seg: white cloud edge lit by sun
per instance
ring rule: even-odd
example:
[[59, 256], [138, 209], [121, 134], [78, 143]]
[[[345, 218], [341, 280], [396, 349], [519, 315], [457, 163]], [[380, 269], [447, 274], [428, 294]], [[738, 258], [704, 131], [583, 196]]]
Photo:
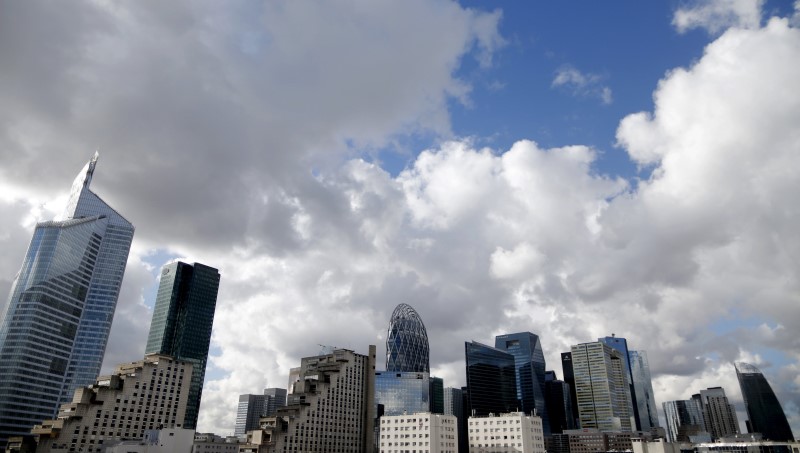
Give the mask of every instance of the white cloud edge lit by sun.
[[680, 34], [695, 28], [702, 28], [712, 35], [717, 35], [731, 27], [744, 28], [759, 28], [761, 21], [763, 0], [696, 0], [688, 6], [680, 8], [674, 13], [672, 24]]
[[571, 65], [564, 65], [557, 70], [554, 78], [551, 84], [552, 88], [562, 87], [570, 89], [574, 96], [598, 98], [604, 105], [610, 105], [613, 101], [613, 95], [610, 87], [602, 83], [605, 77], [594, 73], [582, 72]]

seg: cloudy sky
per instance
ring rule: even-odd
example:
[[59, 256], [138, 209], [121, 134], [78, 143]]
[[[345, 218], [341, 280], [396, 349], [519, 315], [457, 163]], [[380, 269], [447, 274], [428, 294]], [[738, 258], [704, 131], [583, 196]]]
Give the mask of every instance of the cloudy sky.
[[744, 360], [761, 368], [780, 397], [796, 435], [800, 435], [800, 82], [800, 2], [762, 0], [571, 2], [452, 2], [447, 0], [304, 2], [0, 2], [0, 293], [7, 294], [37, 222], [60, 213], [73, 178], [97, 148], [101, 153], [92, 188], [137, 227], [104, 367], [142, 357], [160, 266], [175, 258], [219, 267], [222, 277], [199, 429], [224, 434], [233, 431], [237, 395], [286, 384], [289, 368], [327, 344], [363, 351], [377, 343], [381, 364], [389, 315], [398, 302], [410, 303], [421, 314], [431, 339], [432, 369], [449, 386], [464, 385], [463, 341], [492, 342], [495, 334], [529, 330], [540, 335], [549, 366], [561, 376], [559, 353], [576, 344], [614, 333], [649, 355], [657, 402], [685, 398], [705, 387], [723, 385], [746, 419], [732, 361]]

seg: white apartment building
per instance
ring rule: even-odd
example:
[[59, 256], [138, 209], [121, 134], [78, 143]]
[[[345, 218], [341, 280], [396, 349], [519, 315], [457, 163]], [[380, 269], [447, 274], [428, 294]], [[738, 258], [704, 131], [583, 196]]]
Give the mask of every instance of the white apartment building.
[[476, 417], [471, 415], [468, 420], [469, 453], [545, 453], [544, 435], [541, 418], [537, 416], [525, 415], [522, 411], [502, 414]]
[[380, 453], [458, 453], [458, 442], [457, 419], [454, 415], [434, 414], [427, 412], [422, 412], [406, 415], [382, 416], [380, 420]]

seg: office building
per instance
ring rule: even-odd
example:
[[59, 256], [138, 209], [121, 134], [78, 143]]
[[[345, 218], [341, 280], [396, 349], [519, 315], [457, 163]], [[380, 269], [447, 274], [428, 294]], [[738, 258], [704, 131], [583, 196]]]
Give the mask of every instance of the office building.
[[170, 355], [177, 359], [190, 362], [194, 365], [194, 369], [183, 427], [189, 429], [195, 429], [200, 405], [220, 278], [217, 269], [198, 263], [192, 265], [178, 261], [164, 266], [161, 273], [161, 279], [156, 299], [151, 326], [145, 352]]
[[504, 351], [472, 341], [465, 343], [466, 378], [467, 383], [469, 407], [467, 413], [473, 416], [487, 416], [491, 413], [497, 414], [502, 413], [517, 412], [521, 405], [517, 399], [515, 367], [515, 359], [513, 355]]
[[63, 219], [38, 223], [19, 272], [13, 282], [0, 329], [0, 448], [9, 437], [28, 434], [32, 426], [56, 415], [60, 404], [70, 401], [74, 390], [94, 382], [100, 370], [114, 314], [134, 231], [134, 226], [89, 189], [98, 157], [96, 153], [74, 180]]
[[520, 402], [522, 412], [533, 415], [538, 415], [542, 418], [543, 430], [547, 437], [551, 433], [544, 392], [546, 364], [539, 337], [531, 332], [522, 332], [495, 336], [495, 348], [513, 354], [515, 362], [516, 386], [517, 398]]
[[425, 412], [381, 417], [380, 421], [379, 448], [380, 453], [403, 453], [407, 452], [424, 453], [458, 453], [457, 420], [455, 416]]
[[245, 436], [247, 432], [256, 429], [260, 427], [259, 421], [265, 411], [265, 395], [246, 394], [239, 396], [236, 418], [236, 422], [234, 430], [234, 435], [239, 436]]
[[34, 427], [31, 432], [38, 437], [37, 451], [58, 453], [75, 452], [101, 452], [103, 442], [112, 440], [133, 439], [144, 439], [145, 431], [164, 428], [180, 428], [186, 413], [193, 367], [192, 363], [180, 361], [166, 355], [150, 354], [140, 361], [118, 366], [114, 374], [107, 376], [100, 376], [93, 385], [75, 390], [73, 402], [62, 405], [56, 419], [44, 421]]
[[457, 421], [457, 427], [459, 452], [463, 453], [468, 451], [467, 431], [467, 414], [465, 410], [465, 401], [464, 390], [457, 388], [448, 387], [443, 389], [444, 411], [444, 415], [452, 415], [456, 417]]
[[584, 343], [572, 346], [571, 354], [581, 428], [595, 428], [601, 431], [615, 432], [620, 431], [629, 432], [635, 429], [635, 421], [631, 411], [630, 390], [625, 371], [625, 358], [621, 353], [602, 342]]
[[192, 453], [239, 453], [239, 438], [235, 436], [229, 436], [225, 437], [210, 433], [195, 433], [192, 451]]
[[703, 417], [705, 425], [705, 430], [711, 434], [712, 439], [718, 439], [735, 435], [739, 433], [739, 428], [735, 408], [729, 402], [722, 387], [713, 387], [705, 390], [701, 390], [699, 394], [693, 395], [693, 399], [697, 400], [703, 410]]
[[370, 453], [374, 452], [375, 388], [375, 363], [376, 347], [370, 344], [368, 355], [361, 355], [349, 350], [337, 349], [329, 354], [303, 358], [298, 373], [298, 381], [294, 383], [294, 391], [287, 398], [287, 406], [278, 409], [273, 425], [269, 427], [270, 439], [276, 453], [292, 453], [300, 451], [307, 453], [330, 453], [341, 452]]
[[669, 442], [692, 442], [692, 438], [705, 432], [705, 425], [702, 408], [699, 399], [691, 399], [689, 400], [682, 400], [670, 401], [663, 403], [663, 410], [665, 415], [666, 425], [666, 431]]
[[386, 347], [386, 371], [399, 372], [422, 372], [429, 373], [430, 369], [429, 360], [429, 343], [425, 327], [419, 315], [409, 304], [399, 304], [392, 313], [387, 334]]
[[428, 373], [418, 372], [395, 372], [381, 371], [375, 373], [375, 401], [377, 405], [382, 405], [383, 409], [382, 415], [402, 415], [403, 413], [428, 412], [431, 404], [430, 397], [430, 378]]
[[646, 351], [640, 351], [630, 350], [628, 354], [629, 363], [631, 367], [631, 372], [634, 395], [633, 400], [637, 406], [635, 413], [638, 421], [637, 425], [639, 431], [649, 431], [660, 426], [658, 418], [657, 407], [653, 390], [647, 355]]
[[578, 419], [579, 413], [577, 403], [577, 396], [575, 386], [574, 373], [572, 363], [572, 352], [563, 352], [561, 355], [561, 362], [564, 382], [569, 386], [571, 404], [572, 406], [572, 413], [574, 421], [573, 424], [574, 428], [579, 428], [580, 424]]
[[749, 433], [761, 433], [764, 439], [774, 441], [795, 441], [785, 414], [777, 398], [770, 385], [759, 369], [752, 365], [738, 361], [735, 366], [748, 417], [747, 425]]
[[265, 401], [264, 406], [264, 411], [262, 417], [267, 417], [274, 416], [279, 408], [286, 406], [287, 394], [287, 390], [280, 388], [268, 388], [264, 390]]
[[565, 382], [557, 379], [555, 371], [547, 371], [545, 374], [545, 399], [549, 417], [551, 433], [562, 433], [564, 430], [575, 429], [574, 422], [574, 417], [572, 413], [572, 408], [571, 395], [569, 385]]
[[119, 440], [108, 440], [103, 443], [102, 453], [192, 453], [194, 440], [195, 431], [190, 429], [176, 428], [166, 428], [146, 431], [143, 438], [139, 439]]
[[430, 409], [429, 411], [435, 414], [444, 414], [444, 393], [443, 379], [441, 378], [432, 376], [430, 379]]
[[544, 435], [541, 417], [533, 415], [527, 415], [521, 412], [495, 414], [486, 416], [470, 416], [468, 420], [468, 437], [470, 453], [496, 452], [545, 453]]

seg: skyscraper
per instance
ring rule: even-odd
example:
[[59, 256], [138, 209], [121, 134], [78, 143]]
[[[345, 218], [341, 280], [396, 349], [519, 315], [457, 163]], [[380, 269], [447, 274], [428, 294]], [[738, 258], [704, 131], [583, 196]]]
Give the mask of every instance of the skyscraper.
[[383, 415], [401, 415], [405, 413], [428, 412], [430, 408], [430, 378], [428, 373], [414, 372], [386, 372], [375, 372], [375, 403], [383, 406]]
[[497, 414], [511, 412], [516, 412], [520, 405], [517, 398], [515, 370], [515, 360], [512, 354], [473, 341], [465, 343], [466, 378], [467, 382], [469, 406], [468, 415], [486, 416], [491, 413]]
[[670, 442], [690, 442], [690, 437], [705, 431], [705, 424], [699, 399], [691, 399], [689, 400], [682, 400], [668, 401], [662, 404], [665, 415], [667, 436]]
[[419, 315], [409, 304], [399, 304], [392, 313], [386, 341], [386, 371], [405, 372], [429, 372], [429, 343], [425, 327]]
[[249, 394], [239, 396], [234, 434], [236, 436], [243, 436], [249, 431], [256, 430], [259, 426], [259, 419], [264, 415], [265, 399], [265, 395]]
[[562, 370], [564, 378], [564, 381], [569, 387], [570, 396], [572, 408], [572, 413], [574, 421], [572, 425], [576, 428], [580, 427], [578, 419], [579, 413], [577, 403], [577, 396], [575, 388], [575, 383], [571, 352], [563, 352], [561, 355]]
[[444, 414], [456, 416], [457, 420], [459, 447], [459, 452], [468, 452], [467, 420], [467, 416], [464, 405], [464, 392], [458, 388], [447, 387], [443, 389], [444, 410]]
[[599, 342], [585, 343], [572, 346], [571, 353], [581, 428], [596, 428], [602, 431], [634, 431], [635, 422], [631, 411], [630, 392], [623, 363], [625, 359], [620, 352], [603, 343]]
[[572, 413], [572, 406], [570, 389], [567, 383], [558, 379], [554, 371], [547, 371], [545, 374], [545, 399], [549, 416], [551, 433], [563, 433], [564, 430], [574, 429], [574, 417]]
[[544, 391], [546, 365], [539, 337], [531, 332], [521, 332], [496, 336], [495, 341], [495, 348], [513, 354], [515, 362], [516, 384], [517, 399], [521, 402], [521, 409], [525, 414], [541, 416], [543, 429], [547, 437], [551, 433]]
[[443, 379], [438, 377], [430, 377], [430, 412], [436, 414], [444, 414], [444, 393]]
[[705, 390], [701, 390], [699, 395], [693, 395], [693, 399], [697, 399], [703, 410], [703, 417], [705, 424], [706, 431], [710, 433], [713, 439], [718, 439], [724, 437], [731, 436], [739, 433], [739, 427], [734, 406], [730, 404], [726, 396], [724, 389], [720, 387], [713, 387]]
[[794, 441], [793, 435], [784, 412], [773, 390], [759, 369], [752, 365], [741, 362], [736, 362], [735, 367], [749, 420], [747, 422], [748, 431], [752, 433], [757, 432], [762, 434], [765, 439], [776, 441]]
[[0, 445], [4, 445], [8, 436], [27, 434], [33, 425], [56, 416], [59, 405], [70, 401], [74, 390], [94, 382], [100, 370], [134, 231], [134, 226], [89, 189], [98, 157], [96, 153], [74, 180], [63, 220], [48, 221], [37, 224], [21, 269], [13, 283], [0, 330]]
[[637, 394], [634, 387], [634, 381], [632, 373], [632, 366], [630, 360], [628, 345], [626, 339], [621, 337], [617, 337], [612, 333], [611, 337], [598, 338], [598, 341], [607, 345], [618, 351], [622, 356], [626, 378], [628, 385], [631, 405], [630, 410], [634, 418], [635, 426], [633, 427], [636, 431], [642, 429], [639, 417], [638, 410]]
[[636, 405], [638, 409], [634, 412], [638, 415], [638, 425], [640, 430], [647, 431], [655, 427], [659, 427], [657, 408], [653, 390], [652, 383], [646, 351], [639, 351], [631, 350], [628, 354], [629, 362], [631, 366], [631, 373]]
[[195, 429], [200, 404], [220, 277], [218, 270], [198, 263], [192, 265], [178, 261], [163, 267], [146, 348], [146, 353], [156, 353], [170, 355], [178, 359], [192, 363], [194, 367], [183, 428]]

